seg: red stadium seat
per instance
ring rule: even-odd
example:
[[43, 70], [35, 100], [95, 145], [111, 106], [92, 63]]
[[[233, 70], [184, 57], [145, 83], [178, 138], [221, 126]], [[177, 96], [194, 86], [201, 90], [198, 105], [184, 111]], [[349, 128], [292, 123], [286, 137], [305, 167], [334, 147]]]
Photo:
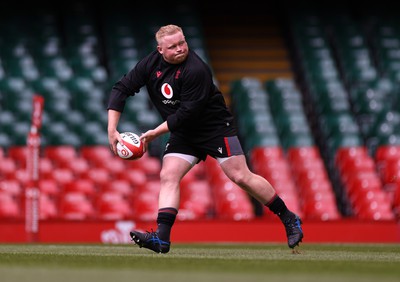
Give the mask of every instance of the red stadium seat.
[[389, 159], [399, 159], [400, 157], [400, 145], [382, 145], [376, 148], [375, 159], [379, 164], [382, 161]]
[[309, 184], [300, 187], [300, 193], [302, 198], [314, 197], [314, 195], [321, 193], [329, 194], [333, 193], [333, 189], [332, 184], [329, 179], [312, 179], [306, 183], [308, 183]]
[[61, 168], [70, 167], [71, 164], [78, 155], [76, 150], [74, 146], [70, 145], [62, 145], [58, 146], [46, 146], [43, 153], [45, 157], [49, 158], [53, 161], [55, 165]]
[[110, 159], [117, 158], [110, 150], [108, 146], [98, 145], [96, 146], [82, 146], [80, 149], [80, 155], [86, 159], [88, 160], [88, 162], [92, 164], [92, 166], [98, 167], [102, 167], [104, 163], [110, 160]]
[[60, 217], [64, 219], [71, 220], [85, 220], [92, 219], [96, 218], [96, 211], [93, 204], [84, 193], [76, 192], [71, 192], [63, 194], [60, 203]]
[[107, 192], [111, 192], [119, 194], [125, 197], [130, 197], [133, 195], [134, 189], [130, 183], [129, 181], [122, 179], [117, 179], [112, 181], [111, 181], [107, 184], [109, 185], [104, 185], [103, 184], [101, 193]]
[[68, 183], [73, 182], [75, 181], [75, 177], [71, 170], [63, 168], [56, 168], [58, 169], [54, 169], [52, 173], [52, 179], [53, 179], [61, 186], [63, 186]]
[[308, 158], [310, 159], [306, 159], [293, 162], [292, 160], [290, 163], [291, 167], [295, 174], [296, 174], [302, 171], [307, 171], [311, 170], [316, 171], [326, 171], [325, 165], [322, 159], [320, 158], [314, 158], [316, 159]]
[[16, 163], [18, 167], [19, 168], [26, 168], [27, 157], [27, 153], [28, 149], [26, 146], [12, 146], [8, 148], [8, 156], [12, 158]]
[[307, 189], [306, 187], [310, 186], [313, 182], [317, 181], [322, 182], [328, 181], [329, 179], [327, 172], [324, 170], [303, 170], [305, 171], [301, 171], [297, 172], [296, 178], [296, 182], [298, 186], [299, 187]]
[[20, 203], [16, 197], [8, 193], [2, 192], [0, 192], [0, 219], [17, 219], [22, 217], [22, 214], [20, 210]]
[[336, 151], [335, 160], [335, 164], [337, 165], [343, 163], [344, 160], [352, 159], [357, 158], [363, 158], [369, 156], [367, 148], [364, 146], [356, 146], [352, 147], [341, 147]]
[[330, 197], [321, 197], [323, 198], [309, 200], [304, 204], [304, 208], [305, 218], [310, 219], [323, 220], [321, 221], [332, 220], [336, 220], [342, 218], [339, 212], [334, 198]]
[[19, 181], [18, 181], [15, 179], [9, 179], [7, 180], [2, 180], [0, 183], [0, 193], [6, 193], [16, 197], [21, 197], [23, 194], [23, 190], [22, 186]]
[[95, 184], [93, 180], [89, 179], [76, 179], [75, 181], [67, 183], [63, 185], [63, 193], [67, 193], [74, 192], [82, 193], [88, 197], [89, 198], [93, 198], [96, 194], [98, 192]]
[[107, 169], [110, 173], [111, 175], [115, 175], [122, 171], [125, 171], [126, 169], [126, 164], [128, 161], [117, 158], [112, 158], [106, 161], [107, 162], [102, 163], [101, 168]]
[[368, 220], [391, 220], [395, 219], [395, 216], [391, 208], [386, 202], [382, 202], [381, 200], [374, 200], [370, 201], [367, 201], [360, 204], [354, 207], [355, 212], [358, 218]]
[[393, 197], [392, 202], [392, 206], [393, 210], [397, 217], [398, 218], [400, 219], [400, 181], [396, 183], [396, 187], [394, 189]]
[[117, 179], [125, 180], [129, 182], [133, 189], [139, 191], [143, 190], [147, 182], [147, 177], [144, 171], [139, 169], [127, 169], [122, 171], [121, 171], [114, 177]]
[[43, 178], [48, 179], [52, 177], [52, 173], [55, 168], [51, 159], [46, 157], [41, 157], [39, 160], [39, 168], [40, 178]]
[[118, 220], [127, 219], [132, 217], [132, 210], [131, 203], [125, 198], [123, 194], [113, 191], [101, 192], [97, 202], [98, 210], [98, 214], [99, 218], [106, 220]]
[[54, 198], [47, 194], [41, 193], [40, 196], [40, 208], [39, 210], [40, 214], [39, 216], [41, 220], [52, 219], [58, 218], [58, 214], [59, 208], [58, 210], [57, 202]]
[[82, 174], [82, 179], [88, 179], [92, 181], [96, 184], [99, 189], [104, 186], [109, 184], [112, 179], [111, 174], [106, 168], [96, 167], [92, 167], [94, 168], [89, 169], [86, 173]]
[[148, 179], [158, 179], [161, 169], [161, 163], [159, 159], [155, 157], [151, 157], [146, 154], [140, 159], [132, 162], [137, 162], [137, 165], [140, 165], [145, 173]]
[[25, 186], [27, 185], [29, 180], [29, 176], [27, 171], [26, 168], [18, 168], [15, 172], [15, 179], [18, 180], [21, 185]]
[[250, 159], [252, 164], [255, 168], [257, 170], [259, 166], [261, 166], [267, 161], [273, 159], [283, 159], [284, 157], [284, 153], [282, 147], [276, 147], [270, 146], [272, 147], [256, 147], [252, 149], [250, 155]]
[[321, 157], [318, 148], [315, 146], [311, 146], [307, 147], [292, 147], [288, 149], [287, 154], [288, 160], [292, 163], [290, 164], [302, 162], [308, 159], [312, 159], [313, 160], [317, 159], [321, 159]]
[[156, 220], [158, 212], [158, 194], [156, 193], [151, 192], [147, 191], [143, 191], [142, 193], [138, 193], [136, 197], [134, 199], [132, 206], [132, 215], [133, 219], [145, 221], [152, 221]]
[[400, 158], [398, 159], [388, 159], [384, 161], [382, 166], [379, 171], [380, 174], [383, 182], [386, 184], [391, 183], [395, 183], [399, 181], [400, 181]]
[[363, 156], [358, 156], [360, 157], [354, 158], [343, 159], [338, 165], [339, 169], [343, 172], [347, 172], [350, 171], [351, 173], [358, 170], [375, 170], [375, 163], [373, 159], [371, 157], [367, 156], [361, 157]]
[[0, 161], [5, 158], [5, 149], [2, 147], [0, 147]]
[[215, 216], [220, 219], [241, 220], [246, 220], [254, 218], [255, 216], [252, 204], [249, 195], [226, 177], [224, 181], [221, 177], [221, 181], [220, 184], [212, 186], [212, 194], [215, 206]]
[[270, 160], [262, 165], [258, 166], [258, 169], [254, 168], [254, 172], [261, 175], [262, 176], [271, 182], [275, 182], [284, 179], [292, 179], [292, 172], [290, 167], [288, 163], [285, 159], [270, 159]]
[[1, 178], [6, 179], [14, 179], [17, 168], [18, 168], [17, 163], [14, 159], [6, 157], [0, 160], [0, 180]]
[[66, 168], [70, 169], [76, 176], [76, 177], [80, 177], [84, 174], [87, 173], [90, 168], [91, 168], [88, 161], [84, 158], [79, 156], [80, 157], [75, 158], [72, 163], [65, 167]]
[[48, 196], [57, 198], [61, 192], [60, 186], [55, 179], [40, 179], [38, 182], [38, 186], [41, 192], [41, 194], [44, 194]]
[[[178, 215], [178, 220], [185, 220], [192, 219], [190, 220], [202, 219], [206, 218], [210, 212], [213, 206], [213, 202], [210, 187], [207, 181], [203, 180], [198, 180], [193, 177], [191, 181], [186, 183], [181, 186], [181, 204], [180, 209]], [[181, 210], [185, 210], [186, 212], [181, 213]]]

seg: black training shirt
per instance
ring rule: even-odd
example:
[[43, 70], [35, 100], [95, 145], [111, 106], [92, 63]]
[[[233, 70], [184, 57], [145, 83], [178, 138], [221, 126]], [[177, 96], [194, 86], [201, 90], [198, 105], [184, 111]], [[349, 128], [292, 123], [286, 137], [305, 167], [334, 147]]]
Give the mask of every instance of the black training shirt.
[[236, 129], [233, 124], [233, 117], [227, 107], [222, 94], [213, 82], [212, 74], [208, 65], [193, 51], [189, 50], [188, 58], [182, 64], [171, 64], [166, 62], [158, 51], [154, 51], [139, 61], [135, 67], [127, 74], [122, 77], [112, 88], [107, 108], [122, 112], [127, 98], [139, 92], [141, 87], [146, 86], [151, 100], [165, 122], [166, 120], [171, 133], [194, 142], [203, 142], [218, 135], [227, 136], [236, 135]]

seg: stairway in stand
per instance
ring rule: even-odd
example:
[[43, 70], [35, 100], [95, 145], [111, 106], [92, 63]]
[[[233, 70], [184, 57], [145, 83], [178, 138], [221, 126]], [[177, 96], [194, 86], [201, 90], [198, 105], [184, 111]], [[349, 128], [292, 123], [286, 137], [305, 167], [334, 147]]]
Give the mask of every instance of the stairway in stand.
[[206, 47], [214, 75], [221, 90], [224, 94], [229, 106], [230, 103], [230, 82], [243, 77], [253, 77], [258, 78], [263, 81], [280, 77], [287, 78], [293, 78], [289, 55], [283, 35], [282, 25], [279, 21], [278, 15], [265, 13], [260, 13], [256, 7], [248, 8], [244, 10], [241, 8], [225, 7], [217, 7], [220, 11], [203, 18], [203, 23]]

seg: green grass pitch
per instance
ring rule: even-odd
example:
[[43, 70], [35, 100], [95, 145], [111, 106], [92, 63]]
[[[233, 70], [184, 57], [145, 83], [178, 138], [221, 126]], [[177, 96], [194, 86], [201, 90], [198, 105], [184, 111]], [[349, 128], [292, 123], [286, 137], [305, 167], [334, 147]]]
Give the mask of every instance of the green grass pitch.
[[135, 245], [57, 244], [0, 244], [0, 281], [5, 282], [23, 281], [32, 282], [97, 281], [95, 282], [146, 281], [202, 282], [225, 281], [233, 282], [240, 281], [319, 281], [351, 282], [364, 281], [400, 281], [400, 244], [301, 244], [300, 254], [293, 254], [285, 244], [174, 244], [168, 254], [157, 254]]

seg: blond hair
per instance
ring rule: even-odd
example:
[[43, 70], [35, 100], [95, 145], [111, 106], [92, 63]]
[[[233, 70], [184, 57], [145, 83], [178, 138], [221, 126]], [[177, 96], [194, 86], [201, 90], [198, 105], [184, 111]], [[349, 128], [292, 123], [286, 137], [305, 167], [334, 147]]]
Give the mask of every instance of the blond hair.
[[176, 25], [171, 24], [160, 27], [160, 28], [155, 34], [155, 38], [158, 44], [160, 44], [161, 39], [165, 36], [170, 35], [172, 35], [178, 32], [184, 33], [183, 32], [182, 28]]

